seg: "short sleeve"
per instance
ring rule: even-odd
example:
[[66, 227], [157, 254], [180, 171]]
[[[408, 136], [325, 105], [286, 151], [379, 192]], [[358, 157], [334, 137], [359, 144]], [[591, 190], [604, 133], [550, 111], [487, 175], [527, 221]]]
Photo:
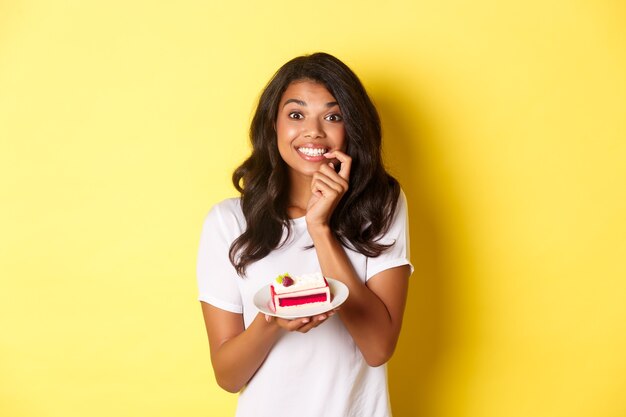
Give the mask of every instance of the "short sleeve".
[[236, 280], [240, 279], [229, 259], [229, 250], [239, 226], [236, 216], [231, 210], [224, 209], [227, 201], [213, 207], [206, 217], [203, 226], [200, 240], [197, 264], [197, 277], [199, 294], [198, 299], [223, 310], [235, 313], [243, 313], [241, 296]]
[[410, 261], [410, 247], [409, 236], [408, 213], [406, 198], [403, 191], [401, 191], [392, 222], [388, 231], [377, 242], [391, 246], [377, 257], [367, 258], [367, 262], [366, 281], [375, 275], [384, 270], [404, 265], [409, 265], [412, 273], [414, 269]]

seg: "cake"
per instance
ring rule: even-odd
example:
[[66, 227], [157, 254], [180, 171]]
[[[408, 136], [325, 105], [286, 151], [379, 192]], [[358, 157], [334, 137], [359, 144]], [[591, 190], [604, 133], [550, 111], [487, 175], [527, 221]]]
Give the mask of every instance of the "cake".
[[296, 310], [301, 307], [314, 305], [319, 306], [327, 305], [330, 306], [331, 297], [328, 283], [321, 273], [317, 272], [298, 276], [288, 274], [284, 274], [277, 277], [270, 286], [272, 309], [277, 313], [288, 313]]

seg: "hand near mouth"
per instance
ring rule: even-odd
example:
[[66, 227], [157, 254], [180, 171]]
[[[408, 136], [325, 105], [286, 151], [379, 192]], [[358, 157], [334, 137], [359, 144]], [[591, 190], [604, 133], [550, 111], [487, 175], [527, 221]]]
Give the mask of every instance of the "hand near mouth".
[[[328, 227], [332, 213], [339, 202], [348, 189], [351, 164], [351, 157], [340, 151], [332, 151], [323, 155], [329, 161], [321, 165], [320, 169], [312, 176], [311, 187], [312, 195], [307, 206], [306, 220], [309, 231], [319, 227]], [[335, 168], [337, 161], [340, 165], [340, 169], [336, 173]]]

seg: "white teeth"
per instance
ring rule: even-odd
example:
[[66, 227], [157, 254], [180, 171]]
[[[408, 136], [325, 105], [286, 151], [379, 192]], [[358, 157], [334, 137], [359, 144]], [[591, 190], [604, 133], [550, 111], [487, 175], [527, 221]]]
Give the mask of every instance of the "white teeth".
[[326, 148], [317, 148], [303, 147], [299, 147], [301, 148], [297, 148], [299, 152], [311, 157], [320, 156], [328, 152]]

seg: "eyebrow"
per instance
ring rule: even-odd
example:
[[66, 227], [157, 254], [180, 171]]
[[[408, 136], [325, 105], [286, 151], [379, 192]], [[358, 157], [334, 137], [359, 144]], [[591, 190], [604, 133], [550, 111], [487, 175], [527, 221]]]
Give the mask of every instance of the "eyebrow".
[[[285, 100], [287, 101], [283, 104], [283, 107], [290, 103], [295, 103], [301, 106], [307, 107], [307, 103], [304, 101], [292, 98], [292, 99]], [[335, 106], [339, 104], [336, 102], [329, 102], [325, 104], [328, 109]]]

